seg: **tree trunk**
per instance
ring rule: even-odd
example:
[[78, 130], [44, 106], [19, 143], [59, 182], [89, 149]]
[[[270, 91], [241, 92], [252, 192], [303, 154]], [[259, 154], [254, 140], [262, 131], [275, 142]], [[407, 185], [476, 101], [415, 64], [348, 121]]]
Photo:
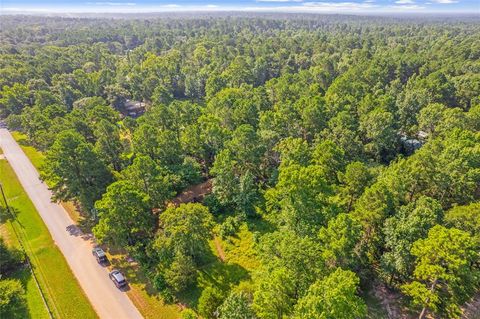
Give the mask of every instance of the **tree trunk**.
[[389, 286], [391, 287], [393, 282], [394, 276], [393, 272], [390, 276], [389, 281]]
[[427, 308], [425, 307], [424, 307], [421, 312], [419, 316], [419, 319], [423, 319]]
[[350, 198], [347, 209], [347, 213], [350, 212], [353, 204], [354, 199], [353, 196], [350, 196]]
[[[419, 316], [419, 319], [423, 319], [424, 318], [427, 307], [428, 306], [424, 306]], [[433, 291], [438, 281], [438, 279], [436, 279], [432, 284], [431, 289], [430, 287], [430, 292], [434, 292]], [[429, 298], [427, 298], [425, 302], [426, 303], [428, 303], [429, 302]]]

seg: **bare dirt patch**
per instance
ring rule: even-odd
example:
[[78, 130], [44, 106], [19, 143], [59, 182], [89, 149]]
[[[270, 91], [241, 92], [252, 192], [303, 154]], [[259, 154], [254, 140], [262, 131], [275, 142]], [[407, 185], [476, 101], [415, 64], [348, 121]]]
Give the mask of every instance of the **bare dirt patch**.
[[386, 311], [388, 315], [388, 319], [411, 319], [416, 318], [416, 316], [409, 314], [407, 309], [404, 309], [401, 303], [401, 294], [395, 291], [388, 288], [385, 284], [381, 283], [375, 283], [373, 288], [375, 296], [379, 299], [382, 306]]
[[198, 202], [202, 201], [206, 195], [212, 192], [212, 178], [202, 183], [192, 186], [188, 188], [176, 197], [170, 203], [177, 206], [183, 203]]
[[480, 293], [478, 293], [471, 301], [467, 302], [463, 308], [463, 313], [462, 318], [467, 319], [480, 319]]
[[222, 247], [221, 244], [220, 239], [219, 241], [218, 237], [215, 237], [214, 240], [215, 248], [217, 252], [218, 256], [222, 262], [224, 262], [226, 258], [225, 256], [225, 252], [224, 252]]

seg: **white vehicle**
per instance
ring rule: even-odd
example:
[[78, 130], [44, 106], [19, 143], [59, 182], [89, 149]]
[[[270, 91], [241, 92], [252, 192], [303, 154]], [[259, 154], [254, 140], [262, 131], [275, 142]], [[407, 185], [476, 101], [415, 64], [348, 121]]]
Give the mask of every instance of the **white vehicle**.
[[109, 276], [111, 280], [112, 280], [117, 288], [120, 288], [127, 285], [127, 282], [125, 278], [120, 271], [116, 270], [114, 270], [109, 273]]

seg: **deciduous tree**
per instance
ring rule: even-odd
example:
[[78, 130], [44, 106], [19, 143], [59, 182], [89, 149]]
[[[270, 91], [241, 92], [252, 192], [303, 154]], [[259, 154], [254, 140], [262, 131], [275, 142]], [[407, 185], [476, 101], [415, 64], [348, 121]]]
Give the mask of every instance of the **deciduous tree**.
[[366, 315], [366, 306], [363, 300], [357, 295], [357, 291], [359, 283], [359, 279], [353, 272], [343, 270], [339, 268], [323, 279], [319, 280], [312, 284], [305, 296], [299, 299], [298, 303], [295, 307], [294, 318], [315, 319], [340, 319], [361, 318]]
[[427, 310], [452, 318], [459, 318], [461, 313], [460, 306], [471, 297], [478, 287], [480, 275], [479, 270], [475, 266], [479, 259], [478, 250], [478, 243], [466, 232], [453, 228], [448, 228], [438, 225], [429, 230], [427, 238], [416, 241], [413, 246], [411, 252], [416, 258], [415, 270], [413, 274], [415, 280], [402, 286], [402, 291], [411, 297], [414, 305], [422, 308], [419, 318], [423, 318]]
[[112, 177], [107, 168], [94, 151], [92, 146], [78, 133], [74, 131], [64, 131], [58, 135], [54, 143], [47, 153], [44, 168], [44, 172], [43, 177], [54, 192], [55, 199], [60, 200], [70, 200], [75, 199], [80, 202], [84, 210], [88, 211], [94, 206], [94, 202], [99, 199], [105, 190], [106, 186], [112, 181]]
[[96, 202], [95, 206], [98, 211], [99, 217], [99, 223], [94, 227], [93, 231], [97, 239], [101, 242], [111, 242], [120, 246], [134, 246], [139, 243], [152, 236], [155, 223], [155, 218], [149, 206], [149, 199], [147, 195], [141, 191], [128, 181], [117, 181], [109, 186], [106, 192], [100, 200]]

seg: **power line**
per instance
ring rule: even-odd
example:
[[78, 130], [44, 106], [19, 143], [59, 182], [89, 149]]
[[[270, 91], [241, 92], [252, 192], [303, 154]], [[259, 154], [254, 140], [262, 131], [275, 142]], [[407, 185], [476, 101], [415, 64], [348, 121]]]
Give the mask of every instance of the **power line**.
[[[39, 291], [50, 318], [53, 319], [54, 317], [50, 308], [47, 302], [44, 294], [42, 289], [39, 284], [38, 280], [30, 262], [30, 259], [23, 243], [22, 239], [17, 232], [14, 224], [13, 222], [11, 223], [13, 231], [20, 245], [20, 246], [26, 257], [26, 262], [31, 272], [37, 287]], [[5, 204], [6, 210], [10, 216], [13, 220], [17, 220], [15, 214], [11, 211], [9, 206], [7, 200], [6, 196], [4, 192], [3, 186], [0, 182], [0, 191], [2, 195]]]

